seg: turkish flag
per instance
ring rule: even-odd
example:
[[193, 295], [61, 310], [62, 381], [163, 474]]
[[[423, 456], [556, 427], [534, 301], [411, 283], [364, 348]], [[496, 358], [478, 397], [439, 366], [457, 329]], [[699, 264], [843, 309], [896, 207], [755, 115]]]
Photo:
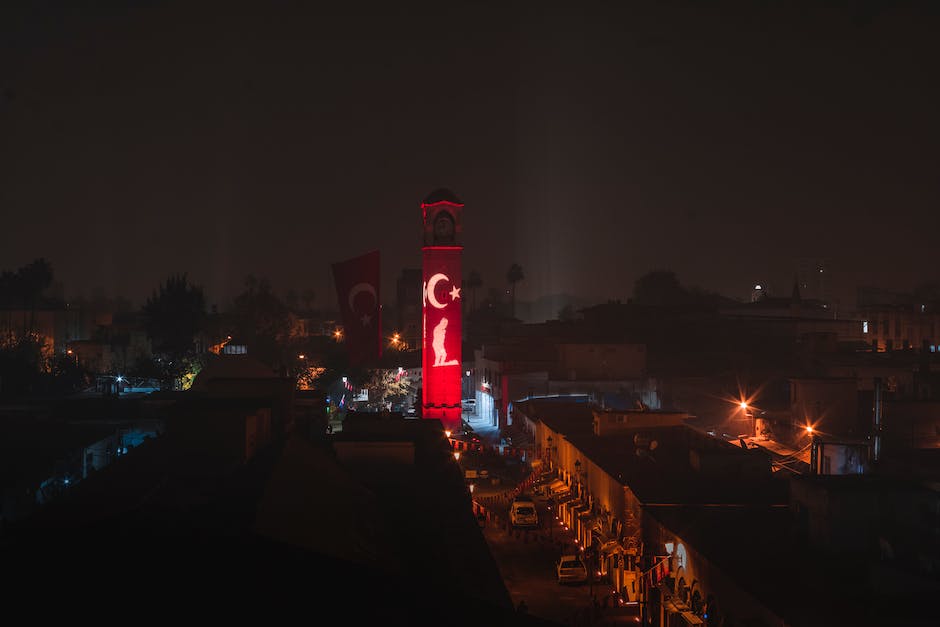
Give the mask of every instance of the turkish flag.
[[351, 365], [363, 366], [376, 363], [381, 355], [382, 341], [380, 313], [380, 264], [379, 251], [376, 250], [342, 262], [334, 263], [332, 267], [339, 305], [345, 331], [345, 342]]

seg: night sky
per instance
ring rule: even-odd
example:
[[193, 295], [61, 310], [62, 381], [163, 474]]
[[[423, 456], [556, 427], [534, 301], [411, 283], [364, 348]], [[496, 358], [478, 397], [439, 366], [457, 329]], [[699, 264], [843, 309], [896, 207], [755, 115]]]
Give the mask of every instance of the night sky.
[[70, 298], [99, 290], [141, 302], [169, 273], [186, 272], [221, 309], [239, 291], [247, 274], [269, 278], [277, 290], [313, 288], [321, 305], [336, 306], [330, 264], [378, 248], [382, 254], [383, 302], [394, 305], [394, 282], [403, 267], [421, 267], [420, 200], [437, 187], [451, 188], [464, 202], [464, 271], [479, 270], [487, 287], [506, 287], [505, 272], [514, 261], [524, 269], [518, 300], [565, 292], [592, 301], [630, 297], [635, 279], [653, 269], [673, 269], [682, 283], [744, 299], [755, 281], [789, 295], [799, 258], [826, 259], [834, 296], [849, 306], [857, 283], [906, 289], [939, 278], [940, 115], [940, 18], [927, 2], [740, 2], [322, 3], [66, 2], [5, 2], [0, 10], [0, 269], [14, 270], [44, 255]]

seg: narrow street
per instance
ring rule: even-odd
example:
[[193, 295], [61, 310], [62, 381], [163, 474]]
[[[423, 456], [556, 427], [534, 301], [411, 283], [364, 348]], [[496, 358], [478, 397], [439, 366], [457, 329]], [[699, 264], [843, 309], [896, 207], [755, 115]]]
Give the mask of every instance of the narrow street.
[[[507, 466], [500, 455], [479, 455], [465, 460], [466, 465], [489, 471], [487, 480], [474, 480], [474, 500], [482, 514], [484, 536], [515, 604], [524, 601], [530, 615], [561, 625], [600, 625], [637, 624], [636, 618], [623, 611], [595, 609], [593, 599], [597, 597], [599, 607], [611, 587], [605, 583], [558, 584], [555, 564], [563, 553], [577, 553], [579, 549], [572, 534], [555, 520], [546, 497], [537, 495], [526, 489], [536, 503], [540, 523], [538, 529], [514, 530], [509, 523], [508, 510], [517, 488], [528, 476], [528, 464]], [[485, 445], [499, 446], [499, 434], [497, 429], [470, 415], [468, 422]]]

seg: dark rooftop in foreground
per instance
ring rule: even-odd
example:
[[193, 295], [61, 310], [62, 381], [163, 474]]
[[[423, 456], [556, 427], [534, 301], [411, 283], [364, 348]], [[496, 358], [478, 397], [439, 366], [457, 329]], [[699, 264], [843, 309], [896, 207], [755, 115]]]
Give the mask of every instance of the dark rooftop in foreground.
[[[40, 598], [54, 585], [61, 609], [88, 609], [104, 596], [108, 599], [106, 611], [124, 614], [213, 610], [219, 617], [240, 618], [243, 612], [321, 611], [324, 606], [336, 607], [351, 624], [410, 624], [416, 621], [460, 625], [499, 624], [546, 624], [537, 618], [519, 617], [470, 507], [468, 494], [438, 422], [395, 419], [357, 418], [360, 424], [332, 443], [309, 439], [296, 432], [265, 447], [243, 465], [218, 468], [180, 440], [187, 432], [170, 430], [78, 484], [24, 522], [6, 527], [0, 541], [6, 571], [21, 574], [7, 594], [24, 599]], [[381, 455], [397, 448], [414, 448], [413, 460], [387, 462]], [[205, 407], [214, 401], [196, 397], [185, 405]], [[228, 409], [238, 400], [224, 399], [218, 407]], [[374, 472], [376, 462], [385, 470], [377, 477]], [[257, 401], [248, 399], [245, 409], [255, 408]]]

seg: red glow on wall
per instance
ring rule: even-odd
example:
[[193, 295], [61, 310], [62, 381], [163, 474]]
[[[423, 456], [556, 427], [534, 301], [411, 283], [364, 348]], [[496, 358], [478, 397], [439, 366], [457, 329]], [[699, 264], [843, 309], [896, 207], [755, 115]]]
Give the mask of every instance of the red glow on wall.
[[421, 205], [422, 209], [435, 206], [445, 206], [458, 207], [462, 207], [465, 205], [462, 203], [455, 203], [448, 201], [441, 200], [443, 201], [439, 201], [432, 203], [422, 203]]
[[465, 205], [461, 203], [455, 203], [448, 201], [443, 200], [432, 203], [427, 204], [422, 202], [421, 206], [423, 219], [427, 222], [427, 209], [432, 207], [441, 206], [462, 208]]
[[440, 419], [445, 429], [457, 430], [461, 423], [462, 309], [461, 274], [461, 261], [462, 247], [457, 246], [423, 247], [423, 371], [422, 376], [423, 418]]

